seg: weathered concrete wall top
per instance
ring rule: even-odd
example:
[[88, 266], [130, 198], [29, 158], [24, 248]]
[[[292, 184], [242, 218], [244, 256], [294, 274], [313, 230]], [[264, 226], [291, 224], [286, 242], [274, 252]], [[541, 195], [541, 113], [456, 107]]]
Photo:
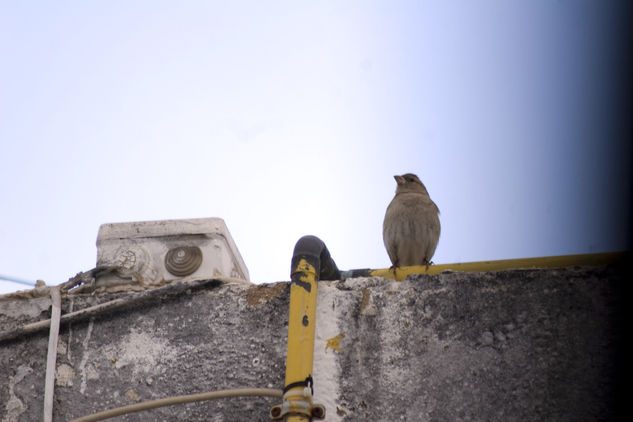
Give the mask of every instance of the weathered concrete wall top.
[[[519, 270], [484, 273], [445, 273], [434, 276], [417, 275], [401, 283], [374, 277], [320, 283], [314, 373], [315, 402], [326, 404], [328, 421], [580, 421], [613, 421], [617, 375], [618, 315], [622, 277], [611, 267], [544, 270]], [[241, 387], [283, 387], [289, 291], [287, 283], [251, 286], [209, 281], [178, 293], [153, 296], [105, 314], [62, 325], [58, 350], [55, 398], [55, 421], [63, 421], [121, 405], [170, 396]], [[0, 343], [0, 421], [41, 421], [48, 330]], [[279, 400], [271, 398], [240, 398], [162, 408], [111, 419], [121, 421], [267, 421], [270, 407]], [[6, 332], [48, 316], [50, 299], [0, 301], [0, 332]], [[63, 313], [117, 298], [148, 294], [142, 293], [64, 296]]]

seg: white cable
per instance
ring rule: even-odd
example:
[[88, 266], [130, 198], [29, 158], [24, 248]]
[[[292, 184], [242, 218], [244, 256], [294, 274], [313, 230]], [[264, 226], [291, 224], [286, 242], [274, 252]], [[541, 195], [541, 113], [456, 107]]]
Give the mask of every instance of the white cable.
[[121, 407], [100, 412], [71, 420], [70, 422], [93, 422], [131, 413], [172, 405], [223, 398], [253, 396], [265, 396], [281, 398], [283, 394], [282, 390], [265, 388], [246, 388], [242, 389], [224, 390], [165, 398], [123, 406]]
[[49, 337], [47, 360], [45, 383], [43, 422], [53, 422], [53, 402], [54, 386], [56, 367], [56, 360], [58, 340], [61, 315], [61, 297], [59, 287], [53, 286], [50, 291], [52, 302], [51, 319]]

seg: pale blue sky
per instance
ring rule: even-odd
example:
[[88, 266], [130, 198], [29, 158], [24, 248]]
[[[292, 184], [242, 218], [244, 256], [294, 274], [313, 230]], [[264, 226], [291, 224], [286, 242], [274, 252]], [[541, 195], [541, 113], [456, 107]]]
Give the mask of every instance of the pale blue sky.
[[[441, 210], [442, 235], [433, 262], [442, 263], [623, 250], [628, 247], [630, 174], [629, 122], [623, 106], [628, 53], [622, 40], [627, 23], [621, 1], [478, 1], [336, 1], [302, 2], [126, 1], [0, 2], [0, 32], [0, 275], [57, 284], [96, 264], [96, 234], [101, 223], [203, 217], [223, 217], [256, 283], [287, 280], [293, 245], [305, 233], [322, 237], [340, 269], [389, 267], [382, 239], [382, 218], [395, 189], [394, 174], [417, 172]], [[0, 281], [0, 293], [17, 289], [19, 285]]]

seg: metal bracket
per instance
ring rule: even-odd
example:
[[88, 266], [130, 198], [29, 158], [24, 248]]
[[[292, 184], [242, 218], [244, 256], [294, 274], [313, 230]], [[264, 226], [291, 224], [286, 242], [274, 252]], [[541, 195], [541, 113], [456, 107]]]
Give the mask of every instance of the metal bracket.
[[320, 404], [311, 404], [306, 401], [296, 401], [292, 402], [286, 401], [281, 405], [276, 405], [271, 408], [270, 413], [271, 420], [282, 420], [287, 416], [293, 414], [307, 416], [310, 420], [314, 419], [321, 420], [325, 418], [326, 410], [324, 406]]

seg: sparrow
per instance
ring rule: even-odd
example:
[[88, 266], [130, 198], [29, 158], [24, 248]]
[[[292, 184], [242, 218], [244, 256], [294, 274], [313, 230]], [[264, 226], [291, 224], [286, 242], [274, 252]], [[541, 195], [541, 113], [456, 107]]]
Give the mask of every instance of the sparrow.
[[424, 185], [415, 174], [408, 173], [400, 176], [394, 176], [397, 183], [395, 196], [387, 208], [383, 224], [383, 240], [394, 269], [403, 266], [426, 265], [427, 271], [439, 240], [440, 230], [439, 209], [431, 199]]

